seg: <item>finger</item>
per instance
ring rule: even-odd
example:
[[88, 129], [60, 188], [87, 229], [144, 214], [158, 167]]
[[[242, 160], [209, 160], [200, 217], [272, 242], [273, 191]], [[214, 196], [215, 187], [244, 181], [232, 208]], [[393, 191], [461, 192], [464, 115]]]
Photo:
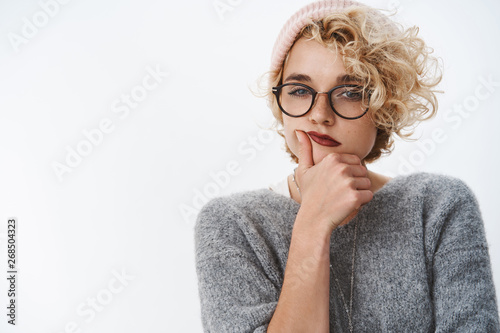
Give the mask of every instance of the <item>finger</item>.
[[[373, 192], [369, 190], [361, 190], [359, 191], [358, 191], [360, 206], [360, 207], [373, 199]], [[359, 210], [359, 207], [358, 208]]]
[[356, 177], [367, 177], [368, 175], [368, 171], [366, 167], [361, 165], [350, 165], [349, 168], [350, 173], [351, 171], [351, 176]]
[[348, 164], [353, 165], [362, 165], [361, 160], [357, 155], [352, 154], [340, 153], [341, 154], [337, 154], [339, 158], [339, 162]]
[[364, 177], [355, 177], [353, 181], [353, 187], [357, 190], [369, 190], [371, 186], [371, 182], [368, 178]]
[[312, 167], [314, 164], [312, 153], [312, 145], [310, 141], [309, 136], [304, 132], [299, 130], [295, 130], [296, 135], [299, 142], [299, 154], [298, 158], [299, 160], [298, 169], [301, 171]]

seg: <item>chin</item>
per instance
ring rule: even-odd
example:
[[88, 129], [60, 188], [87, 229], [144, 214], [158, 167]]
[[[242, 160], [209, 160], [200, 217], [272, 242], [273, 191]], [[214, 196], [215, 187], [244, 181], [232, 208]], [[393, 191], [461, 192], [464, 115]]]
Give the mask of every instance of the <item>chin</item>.
[[362, 161], [367, 155], [367, 154], [362, 156], [361, 157], [359, 153], [357, 153], [350, 151], [346, 151], [340, 147], [338, 147], [335, 149], [330, 148], [326, 147], [321, 147], [327, 149], [314, 149], [314, 146], [313, 149], [313, 160], [315, 165], [321, 162], [325, 157], [331, 153], [346, 154], [357, 155]]
[[315, 152], [313, 148], [313, 160], [315, 165], [321, 162], [329, 153], [327, 152], [322, 151], [318, 152], [318, 151]]

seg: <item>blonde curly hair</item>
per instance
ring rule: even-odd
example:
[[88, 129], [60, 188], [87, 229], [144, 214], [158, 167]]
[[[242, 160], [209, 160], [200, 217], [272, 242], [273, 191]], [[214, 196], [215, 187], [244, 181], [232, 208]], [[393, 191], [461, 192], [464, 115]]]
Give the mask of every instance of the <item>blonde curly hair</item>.
[[[441, 80], [442, 75], [438, 59], [431, 56], [432, 51], [418, 35], [419, 30], [416, 26], [406, 29], [389, 20], [380, 20], [381, 12], [374, 13], [374, 8], [364, 7], [350, 7], [343, 12], [331, 14], [319, 20], [315, 20], [304, 26], [296, 38], [294, 43], [301, 38], [313, 40], [330, 49], [337, 51], [342, 55], [345, 68], [347, 73], [363, 83], [366, 90], [371, 92], [368, 115], [377, 127], [377, 136], [374, 146], [364, 161], [368, 163], [375, 161], [383, 154], [388, 154], [392, 151], [395, 134], [404, 139], [408, 139], [413, 134], [415, 125], [419, 122], [434, 117], [438, 104], [434, 89]], [[274, 128], [283, 139], [283, 117], [271, 88], [282, 83], [283, 70], [289, 55], [289, 50], [281, 67], [266, 73], [268, 77], [264, 90], [264, 94], [275, 118]], [[285, 140], [285, 148], [294, 162], [298, 163], [298, 158], [290, 150]]]

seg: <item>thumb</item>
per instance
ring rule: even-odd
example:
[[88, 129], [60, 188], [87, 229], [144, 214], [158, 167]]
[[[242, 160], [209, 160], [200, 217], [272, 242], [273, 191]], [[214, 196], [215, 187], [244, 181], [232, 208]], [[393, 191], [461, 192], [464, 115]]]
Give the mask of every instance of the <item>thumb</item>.
[[295, 130], [295, 133], [299, 142], [299, 154], [298, 158], [299, 160], [298, 169], [302, 171], [302, 172], [312, 167], [314, 164], [312, 153], [312, 145], [310, 141], [309, 136], [304, 132], [300, 130]]

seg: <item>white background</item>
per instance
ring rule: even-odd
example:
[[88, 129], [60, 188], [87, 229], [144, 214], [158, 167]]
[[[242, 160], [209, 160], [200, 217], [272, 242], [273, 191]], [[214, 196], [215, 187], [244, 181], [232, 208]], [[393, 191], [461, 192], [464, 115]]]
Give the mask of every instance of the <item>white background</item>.
[[[286, 177], [294, 167], [282, 149], [282, 139], [259, 129], [270, 125], [271, 115], [264, 102], [250, 92], [259, 76], [268, 69], [273, 42], [288, 16], [310, 1], [220, 0], [232, 9], [218, 13], [212, 0], [178, 1], [73, 1], [61, 5], [45, 23], [39, 1], [0, 2], [0, 259], [0, 276], [7, 276], [6, 249], [7, 217], [18, 218], [18, 302], [16, 327], [6, 324], [7, 280], [0, 278], [1, 332], [202, 332], [195, 265], [193, 231], [195, 206], [213, 196], [260, 188]], [[424, 146], [398, 141], [394, 153], [372, 166], [374, 170], [393, 176], [406, 171], [411, 160], [413, 171], [428, 171], [459, 177], [471, 187], [478, 199], [485, 223], [497, 293], [500, 288], [499, 168], [500, 80], [500, 4], [497, 0], [468, 1], [366, 0], [367, 4], [383, 9], [399, 8], [395, 18], [406, 26], [419, 25], [422, 36], [444, 62], [444, 79], [440, 87], [445, 93], [439, 96], [440, 113], [436, 118], [420, 126], [416, 136], [428, 141], [436, 128], [444, 133], [445, 141]], [[115, 112], [122, 94], [139, 93], [148, 69], [169, 73], [128, 114]], [[69, 149], [75, 149], [87, 147], [87, 155], [58, 179], [53, 164], [65, 164]], [[94, 130], [107, 118], [114, 128], [88, 148], [84, 131]], [[40, 28], [16, 47], [11, 41], [14, 34], [23, 38], [22, 30], [37, 17]], [[237, 173], [217, 185], [211, 174], [220, 174], [229, 164], [237, 165]], [[475, 98], [476, 90], [487, 92], [481, 80], [497, 82], [487, 97]], [[454, 110], [454, 105], [470, 108], [462, 116]], [[115, 278], [116, 273], [129, 276], [123, 283]], [[90, 305], [95, 298], [99, 312]], [[191, 214], [180, 213], [191, 206]]]

